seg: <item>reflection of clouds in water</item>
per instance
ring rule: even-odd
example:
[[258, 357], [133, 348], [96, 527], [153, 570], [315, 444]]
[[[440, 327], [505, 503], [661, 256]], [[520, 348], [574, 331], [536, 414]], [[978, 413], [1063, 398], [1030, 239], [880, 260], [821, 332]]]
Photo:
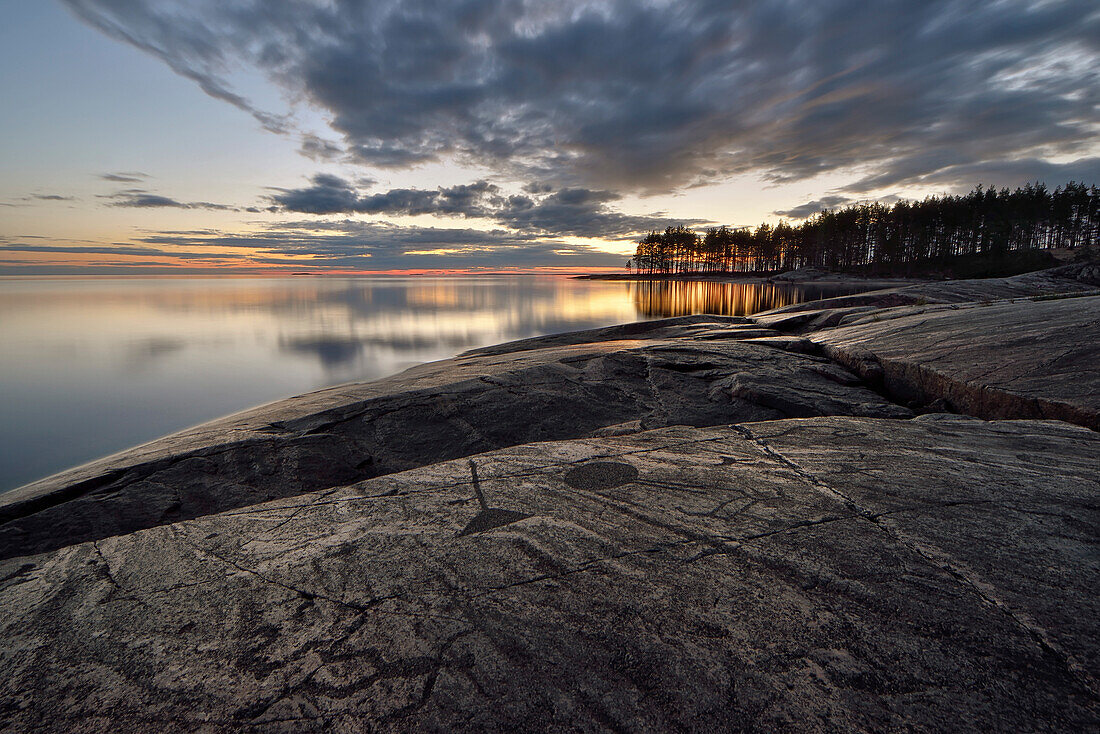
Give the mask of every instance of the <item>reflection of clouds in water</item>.
[[166, 337], [151, 337], [128, 342], [121, 351], [120, 357], [123, 370], [130, 373], [144, 372], [154, 368], [161, 359], [184, 349], [188, 343], [184, 340]]
[[[432, 277], [412, 278], [341, 278], [301, 280], [239, 281], [239, 289], [218, 288], [215, 297], [197, 288], [193, 293], [195, 310], [269, 317], [268, 331], [279, 354], [312, 356], [328, 382], [376, 378], [407, 364], [443, 358], [479, 346], [549, 333], [599, 327], [622, 321], [703, 313], [744, 315], [825, 295], [838, 295], [859, 289], [767, 283], [740, 283], [653, 281], [631, 283], [569, 280], [560, 278], [490, 276], [477, 278]], [[166, 300], [173, 308], [187, 310], [189, 290], [185, 289]]]
[[563, 278], [498, 276], [458, 278], [148, 280], [56, 281], [4, 283], [0, 295], [0, 392], [7, 400], [0, 424], [0, 490], [181, 428], [262, 403], [337, 383], [380, 378], [421, 362], [442, 359], [479, 346], [545, 334], [599, 327], [646, 318], [694, 312], [738, 313], [816, 296], [813, 287], [760, 284], [576, 281]]
[[209, 293], [201, 289], [173, 288], [160, 295], [150, 293], [150, 299], [163, 309], [175, 311], [244, 312], [264, 311], [279, 315], [314, 312], [321, 306], [341, 306], [349, 313], [367, 315], [414, 310], [425, 313], [459, 313], [484, 309], [501, 310], [522, 308], [527, 304], [561, 300], [563, 292], [584, 288], [610, 287], [610, 283], [580, 283], [559, 278], [467, 276], [458, 278], [329, 278], [308, 280], [274, 279], [263, 281], [234, 281], [241, 284], [239, 288], [217, 288]]
[[662, 318], [704, 313], [731, 316], [743, 316], [820, 298], [846, 295], [867, 290], [858, 286], [818, 285], [796, 285], [769, 283], [731, 283], [688, 281], [641, 281], [632, 284], [633, 299], [640, 315], [651, 318]]
[[284, 288], [273, 289], [270, 311], [278, 326], [277, 348], [283, 353], [314, 356], [329, 382], [375, 378], [419, 362], [430, 361], [489, 344], [554, 332], [593, 328], [637, 318], [625, 284], [573, 281], [560, 278], [489, 277], [485, 278], [349, 279], [304, 282], [303, 292], [288, 297]]
[[287, 340], [280, 339], [280, 347], [285, 351], [295, 353], [312, 354], [317, 356], [321, 364], [326, 368], [333, 368], [354, 361], [362, 350], [363, 345], [357, 340], [337, 337], [333, 338], [324, 337]]
[[[291, 353], [315, 355], [327, 371], [355, 364], [364, 353], [380, 349], [410, 358], [422, 353], [443, 351], [456, 352], [479, 345], [478, 341], [462, 335], [440, 334], [434, 337], [426, 336], [323, 336], [296, 338], [279, 338], [280, 350]], [[410, 359], [411, 363], [417, 363], [417, 359]]]

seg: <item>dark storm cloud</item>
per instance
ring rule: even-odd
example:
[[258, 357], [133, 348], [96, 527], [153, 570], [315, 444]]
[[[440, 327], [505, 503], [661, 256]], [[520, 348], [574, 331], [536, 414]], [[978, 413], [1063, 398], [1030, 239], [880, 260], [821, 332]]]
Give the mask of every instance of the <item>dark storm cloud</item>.
[[[606, 206], [621, 197], [611, 191], [570, 188], [547, 194], [545, 187], [525, 187], [527, 191], [543, 195], [503, 195], [496, 185], [483, 181], [432, 190], [418, 189], [392, 189], [382, 193], [363, 194], [350, 182], [333, 175], [317, 174], [308, 188], [282, 189], [271, 197], [278, 210], [309, 214], [442, 215], [489, 219], [517, 231], [559, 236], [605, 237], [628, 237], [652, 229], [661, 229], [674, 222], [659, 213], [645, 216], [626, 215]], [[676, 223], [699, 224], [701, 220], [677, 220]]]
[[173, 208], [236, 211], [234, 207], [226, 205], [208, 202], [182, 202], [169, 197], [157, 194], [141, 189], [128, 189], [108, 195], [100, 195], [100, 198], [109, 199], [111, 206], [127, 208]]
[[[249, 111], [270, 129], [287, 129], [284, 118], [259, 110], [234, 90], [227, 70], [238, 64], [257, 70], [328, 116], [349, 154], [372, 166], [404, 166], [445, 157], [469, 160], [518, 179], [553, 182], [553, 186], [658, 191], [749, 172], [778, 182], [800, 180], [840, 169], [860, 169], [862, 190], [918, 183], [971, 185], [960, 176], [985, 174], [1006, 161], [1035, 162], [1034, 178], [1051, 159], [1083, 159], [1082, 178], [1096, 180], [1095, 150], [1100, 92], [1100, 12], [1094, 0], [971, 2], [964, 0], [850, 0], [729, 2], [725, 0], [564, 0], [550, 4], [517, 0], [387, 0], [323, 3], [228, 3], [188, 0], [65, 0], [80, 18], [155, 55], [213, 95]], [[306, 153], [339, 155], [307, 142]]]

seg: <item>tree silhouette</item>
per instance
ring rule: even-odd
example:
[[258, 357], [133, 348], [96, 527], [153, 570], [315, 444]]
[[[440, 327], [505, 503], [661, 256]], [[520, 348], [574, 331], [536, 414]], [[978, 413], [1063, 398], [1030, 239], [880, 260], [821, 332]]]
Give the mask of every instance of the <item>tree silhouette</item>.
[[891, 206], [875, 203], [850, 205], [836, 210], [824, 209], [795, 227], [784, 221], [776, 225], [761, 224], [757, 229], [720, 227], [707, 229], [701, 237], [683, 224], [648, 233], [638, 241], [633, 264], [638, 275], [698, 272], [774, 271], [805, 267], [818, 267], [835, 270], [892, 268], [913, 263], [945, 264], [961, 255], [998, 260], [1014, 253], [1096, 245], [1100, 240], [1100, 189], [1072, 181], [1051, 191], [1040, 181], [1015, 189], [978, 186], [966, 195], [931, 196], [919, 202], [899, 201]]

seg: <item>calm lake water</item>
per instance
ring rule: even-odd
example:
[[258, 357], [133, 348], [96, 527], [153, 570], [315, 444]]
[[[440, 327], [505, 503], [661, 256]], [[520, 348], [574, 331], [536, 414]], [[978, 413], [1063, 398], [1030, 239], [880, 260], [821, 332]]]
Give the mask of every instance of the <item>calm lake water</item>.
[[586, 281], [558, 277], [468, 276], [445, 278], [140, 279], [48, 280], [0, 279], [0, 492], [57, 471], [238, 410], [341, 382], [378, 378], [420, 362], [446, 358], [473, 347], [544, 334], [690, 313], [746, 314], [819, 297], [855, 292], [860, 289], [747, 284]]

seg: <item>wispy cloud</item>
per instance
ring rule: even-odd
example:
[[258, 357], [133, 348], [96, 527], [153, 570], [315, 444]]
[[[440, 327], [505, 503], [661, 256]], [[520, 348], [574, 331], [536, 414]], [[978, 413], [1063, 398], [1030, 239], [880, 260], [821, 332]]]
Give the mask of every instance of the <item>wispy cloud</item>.
[[87, 246], [67, 245], [35, 245], [15, 242], [0, 244], [0, 252], [16, 252], [85, 255], [118, 255], [138, 257], [152, 256], [188, 260], [218, 260], [239, 259], [239, 255], [231, 253], [168, 251], [156, 248], [128, 245], [91, 245]]
[[99, 174], [99, 178], [108, 181], [120, 183], [137, 183], [149, 178], [148, 174], [140, 172], [114, 172], [110, 173]]
[[238, 208], [227, 205], [208, 202], [182, 202], [172, 198], [137, 188], [120, 191], [99, 197], [110, 201], [110, 206], [129, 208], [163, 208], [196, 209], [232, 211], [238, 211]]
[[189, 251], [249, 249], [248, 260], [252, 263], [322, 268], [382, 270], [428, 268], [458, 269], [463, 268], [556, 266], [569, 267], [621, 266], [623, 257], [586, 245], [578, 244], [539, 234], [517, 232], [505, 229], [483, 230], [477, 229], [410, 226], [347, 219], [334, 221], [299, 221], [270, 223], [250, 234], [214, 231], [148, 233], [136, 239], [139, 245], [157, 248], [184, 248]]
[[625, 258], [596, 248], [543, 235], [503, 229], [484, 230], [461, 227], [426, 227], [354, 220], [308, 220], [258, 223], [254, 232], [242, 233], [213, 229], [146, 231], [129, 242], [102, 244], [45, 240], [33, 243], [0, 239], [0, 253], [52, 254], [49, 262], [0, 258], [0, 269], [13, 272], [67, 273], [73, 267], [93, 267], [103, 272], [137, 272], [140, 268], [216, 266], [229, 272], [277, 267], [316, 270], [482, 269], [555, 267], [562, 268], [621, 267]]
[[48, 194], [38, 193], [34, 193], [18, 197], [14, 201], [8, 202], [0, 202], [0, 206], [18, 207], [31, 205], [42, 202], [68, 202], [77, 201], [76, 197], [66, 195], [49, 193]]
[[71, 201], [75, 200], [75, 197], [56, 194], [32, 194], [30, 198], [42, 201]]

